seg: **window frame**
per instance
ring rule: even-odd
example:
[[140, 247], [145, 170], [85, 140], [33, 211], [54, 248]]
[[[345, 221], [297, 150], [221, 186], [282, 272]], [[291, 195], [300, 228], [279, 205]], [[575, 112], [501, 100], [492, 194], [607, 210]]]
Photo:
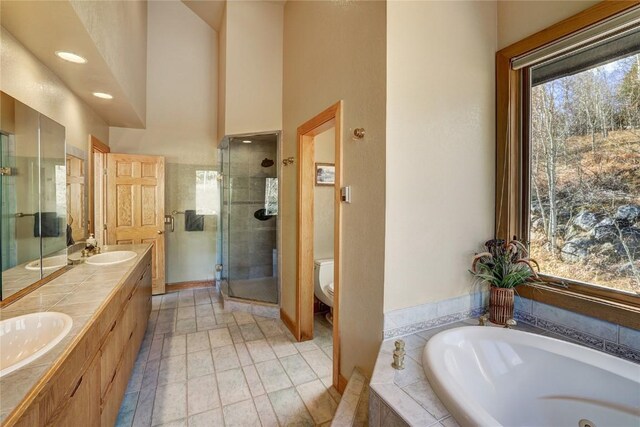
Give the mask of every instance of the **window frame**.
[[[529, 221], [529, 152], [530, 148], [529, 133], [529, 67], [516, 70], [511, 67], [512, 60], [638, 6], [640, 1], [604, 1], [497, 52], [496, 57], [496, 165], [495, 238], [508, 239], [515, 235], [528, 241]], [[640, 296], [577, 281], [541, 275], [543, 283], [519, 287], [517, 291], [520, 296], [573, 311], [632, 328], [640, 329]]]

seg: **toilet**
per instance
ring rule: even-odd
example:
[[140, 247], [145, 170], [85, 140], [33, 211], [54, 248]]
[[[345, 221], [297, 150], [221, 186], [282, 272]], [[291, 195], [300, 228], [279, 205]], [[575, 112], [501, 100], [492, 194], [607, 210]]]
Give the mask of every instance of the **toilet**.
[[314, 294], [320, 301], [331, 308], [331, 312], [327, 314], [327, 320], [332, 324], [332, 312], [334, 292], [334, 259], [316, 259], [314, 262]]

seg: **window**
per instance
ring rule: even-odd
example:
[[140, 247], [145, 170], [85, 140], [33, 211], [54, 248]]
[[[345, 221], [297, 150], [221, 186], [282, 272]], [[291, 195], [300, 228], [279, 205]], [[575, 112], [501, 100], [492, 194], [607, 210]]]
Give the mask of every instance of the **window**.
[[211, 170], [196, 170], [195, 185], [196, 192], [195, 196], [196, 206], [196, 213], [199, 215], [216, 215], [219, 210], [220, 199], [218, 177], [219, 176], [218, 172]]
[[571, 66], [597, 56], [597, 49], [590, 49], [562, 59], [564, 67], [555, 67], [554, 74], [545, 74], [545, 70], [556, 64], [543, 63], [532, 68], [530, 74], [529, 183], [529, 236], [531, 256], [539, 262], [542, 272], [558, 278], [575, 280], [631, 293], [640, 292], [640, 56], [636, 53], [597, 63], [582, 70]]
[[497, 91], [496, 237], [507, 239], [514, 235], [530, 242], [531, 256], [539, 262], [545, 284], [524, 288], [520, 295], [636, 328], [640, 327], [640, 207], [640, 30], [638, 23], [640, 8], [630, 3], [603, 2], [573, 17], [498, 52], [496, 59]]

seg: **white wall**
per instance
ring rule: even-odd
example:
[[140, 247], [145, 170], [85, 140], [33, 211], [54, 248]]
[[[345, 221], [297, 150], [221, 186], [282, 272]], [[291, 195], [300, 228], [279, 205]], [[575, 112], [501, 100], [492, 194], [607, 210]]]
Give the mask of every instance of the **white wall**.
[[63, 84], [61, 80], [34, 56], [7, 31], [1, 27], [0, 56], [0, 90], [64, 126], [66, 131], [66, 143], [87, 151], [89, 134], [92, 134], [106, 143], [109, 138], [109, 130], [107, 124], [91, 109]]
[[217, 33], [180, 1], [149, 2], [148, 7], [147, 100], [147, 129], [111, 128], [110, 143], [113, 152], [160, 155], [165, 156], [167, 163], [216, 164], [217, 158], [216, 154], [217, 74]]
[[223, 24], [225, 47], [221, 49], [224, 54], [225, 71], [220, 73], [225, 89], [220, 91], [223, 93], [224, 110], [220, 112], [224, 123], [223, 135], [250, 133], [264, 131], [278, 130], [282, 129], [283, 33], [283, 2], [271, 1], [249, 1], [228, 1]]
[[[308, 1], [285, 4], [284, 30], [283, 157], [296, 156], [296, 128], [339, 100], [344, 100], [343, 156], [344, 184], [352, 186], [352, 204], [343, 204], [342, 260], [344, 265], [339, 297], [343, 308], [340, 313], [341, 357], [341, 374], [348, 378], [354, 367], [358, 366], [371, 373], [382, 334], [385, 184], [385, 130], [386, 6], [384, 2], [366, 1], [348, 2]], [[283, 167], [281, 178], [282, 186], [281, 215], [283, 233], [282, 244], [282, 309], [293, 319], [295, 315], [296, 204], [297, 166]], [[364, 141], [354, 142], [350, 135], [355, 127], [364, 127], [368, 133]]]
[[72, 6], [88, 32], [99, 51], [128, 98], [143, 124], [145, 123], [146, 112], [147, 20], [147, 1], [136, 1], [114, 0], [106, 1], [84, 0], [69, 0]]
[[[314, 259], [333, 258], [334, 252], [334, 208], [335, 186], [314, 186]], [[335, 126], [320, 134], [314, 138], [314, 161], [317, 163], [335, 163]]]
[[501, 49], [578, 13], [587, 8], [601, 2], [597, 0], [589, 0], [561, 1], [497, 1], [498, 25], [498, 49]]
[[412, 2], [408, 1], [389, 1], [387, 5], [387, 130], [385, 281], [384, 312], [454, 297], [470, 292], [472, 281], [468, 271], [470, 258], [493, 233], [494, 211], [494, 58], [497, 36], [496, 3], [472, 1], [449, 2], [445, 1]]

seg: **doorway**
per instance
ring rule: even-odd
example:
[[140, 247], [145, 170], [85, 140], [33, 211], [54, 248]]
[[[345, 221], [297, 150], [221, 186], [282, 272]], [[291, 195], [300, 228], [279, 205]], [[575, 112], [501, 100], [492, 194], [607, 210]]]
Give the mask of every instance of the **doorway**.
[[107, 245], [152, 243], [152, 291], [153, 295], [165, 293], [165, 191], [165, 157], [140, 155], [111, 153], [109, 147], [91, 135], [89, 142], [90, 148], [89, 166], [90, 200], [89, 204], [90, 232], [94, 233], [99, 246]]
[[[342, 101], [339, 101], [300, 126], [297, 131], [298, 175], [297, 268], [296, 305], [296, 322], [295, 326], [296, 338], [300, 341], [313, 339], [316, 326], [320, 330], [328, 324], [314, 314], [319, 301], [330, 307], [328, 318], [332, 327], [333, 357], [333, 385], [339, 390], [343, 390], [344, 386], [340, 380], [340, 347], [339, 318], [341, 266], [340, 260], [341, 248], [341, 203], [340, 192], [342, 181]], [[324, 211], [333, 210], [333, 220], [328, 231], [333, 233], [330, 239], [326, 234], [326, 218], [316, 217], [323, 209], [316, 209], [316, 202], [330, 203]], [[329, 281], [323, 275], [331, 258], [327, 258], [327, 240], [332, 241], [333, 250], [328, 252], [333, 258], [332, 293]], [[333, 190], [328, 202], [321, 199], [325, 196], [319, 190], [319, 186]], [[333, 150], [326, 150], [325, 141], [327, 137], [333, 140]], [[322, 161], [321, 155], [328, 155], [333, 154], [333, 164], [329, 161]], [[316, 227], [316, 222], [325, 222], [325, 227]], [[320, 285], [316, 292], [316, 277]], [[318, 232], [323, 234], [319, 240]]]

